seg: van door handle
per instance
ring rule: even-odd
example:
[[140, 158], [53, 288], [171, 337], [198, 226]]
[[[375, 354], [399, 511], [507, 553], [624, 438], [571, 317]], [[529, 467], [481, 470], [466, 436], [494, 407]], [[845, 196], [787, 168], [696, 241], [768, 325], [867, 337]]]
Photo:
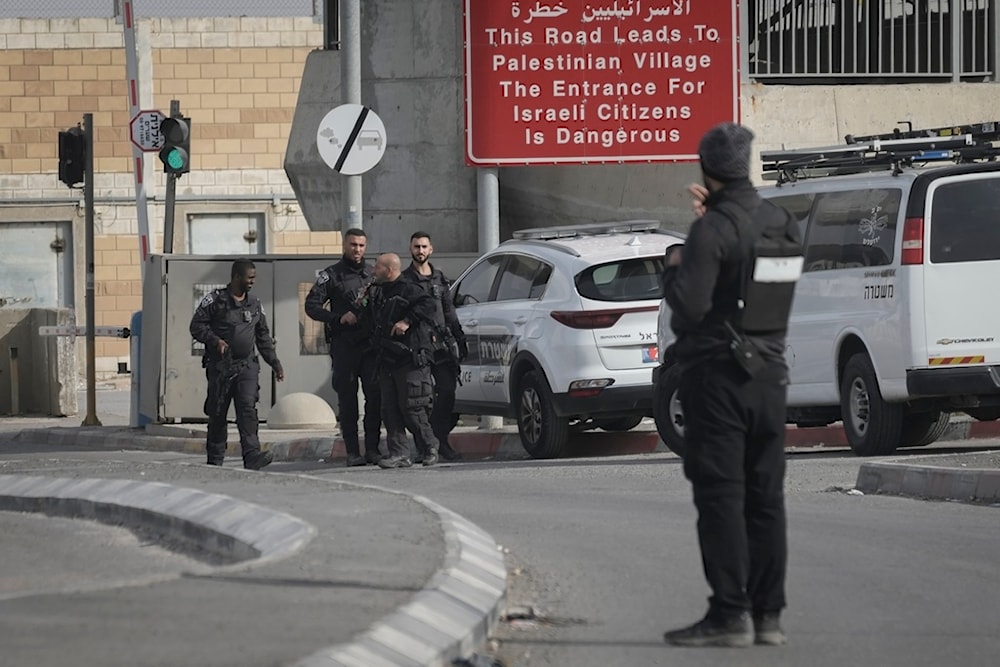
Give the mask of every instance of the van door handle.
[[463, 325], [463, 326], [472, 328], [477, 326], [478, 324], [478, 320], [468, 320], [461, 324]]
[[528, 318], [525, 316], [519, 316], [513, 320], [514, 323], [519, 325], [524, 324], [527, 322]]

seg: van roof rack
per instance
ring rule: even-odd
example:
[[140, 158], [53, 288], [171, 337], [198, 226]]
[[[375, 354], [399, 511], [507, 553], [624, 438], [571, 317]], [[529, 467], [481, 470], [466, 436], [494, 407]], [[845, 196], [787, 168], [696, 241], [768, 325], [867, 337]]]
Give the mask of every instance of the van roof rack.
[[911, 127], [904, 132], [897, 128], [890, 133], [864, 136], [847, 135], [843, 145], [790, 150], [762, 151], [763, 178], [780, 184], [805, 178], [889, 170], [895, 175], [902, 173], [903, 168], [934, 161], [947, 161], [958, 163], [996, 160], [1000, 155], [1000, 147], [994, 145], [1000, 138], [1000, 122], [991, 121], [982, 123], [915, 130]]
[[519, 240], [548, 240], [552, 239], [615, 233], [642, 232], [656, 231], [660, 229], [660, 222], [655, 220], [635, 220], [629, 221], [591, 223], [524, 229], [512, 232], [513, 238]]

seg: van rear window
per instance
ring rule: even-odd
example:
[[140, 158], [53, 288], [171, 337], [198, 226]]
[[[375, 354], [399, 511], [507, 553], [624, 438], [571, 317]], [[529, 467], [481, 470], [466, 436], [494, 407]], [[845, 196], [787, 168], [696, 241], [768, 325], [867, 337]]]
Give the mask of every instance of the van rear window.
[[662, 275], [664, 268], [663, 257], [634, 258], [590, 267], [578, 274], [575, 280], [577, 289], [580, 295], [586, 298], [602, 301], [621, 302], [657, 299], [662, 298]]
[[996, 260], [1000, 259], [1000, 179], [993, 177], [944, 184], [935, 189], [931, 206], [930, 241], [930, 259], [932, 263], [947, 263]]
[[818, 195], [813, 206], [812, 219], [807, 232], [805, 246], [805, 271], [815, 271], [888, 265], [892, 262], [901, 191], [896, 188], [837, 191]]

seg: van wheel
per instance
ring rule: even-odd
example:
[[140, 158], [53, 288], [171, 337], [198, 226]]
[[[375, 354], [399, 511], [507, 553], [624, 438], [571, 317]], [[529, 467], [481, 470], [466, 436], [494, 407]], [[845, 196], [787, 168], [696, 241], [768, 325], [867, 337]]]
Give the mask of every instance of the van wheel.
[[653, 389], [653, 416], [659, 436], [671, 451], [682, 458], [686, 450], [684, 438], [684, 418], [679, 396], [679, 388], [681, 375], [679, 366], [675, 365], [663, 369], [659, 374]]
[[547, 382], [539, 371], [531, 371], [524, 375], [519, 385], [516, 407], [516, 414], [519, 433], [522, 444], [527, 453], [534, 458], [553, 458], [565, 454], [569, 429], [569, 420], [558, 416], [555, 412]]
[[643, 419], [641, 415], [637, 415], [613, 419], [596, 420], [596, 426], [604, 431], [615, 432], [625, 432], [633, 429], [641, 423]]
[[901, 432], [899, 447], [917, 447], [929, 445], [939, 439], [945, 432], [950, 424], [950, 413], [933, 412], [931, 413], [916, 413], [907, 415]]
[[895, 450], [900, 440], [903, 428], [904, 405], [888, 403], [882, 399], [872, 363], [865, 353], [852, 355], [846, 364], [841, 382], [841, 411], [846, 437], [853, 452], [860, 456], [873, 456], [890, 454]]

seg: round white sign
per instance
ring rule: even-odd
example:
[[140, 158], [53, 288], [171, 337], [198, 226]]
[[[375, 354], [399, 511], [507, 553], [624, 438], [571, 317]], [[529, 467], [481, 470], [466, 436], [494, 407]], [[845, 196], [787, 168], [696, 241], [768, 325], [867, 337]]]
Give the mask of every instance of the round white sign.
[[335, 108], [326, 114], [320, 123], [317, 133], [317, 147], [321, 157], [328, 166], [344, 175], [359, 175], [369, 170], [377, 164], [385, 152], [386, 144], [386, 133], [384, 124], [374, 111], [362, 105], [356, 104], [345, 104]]

